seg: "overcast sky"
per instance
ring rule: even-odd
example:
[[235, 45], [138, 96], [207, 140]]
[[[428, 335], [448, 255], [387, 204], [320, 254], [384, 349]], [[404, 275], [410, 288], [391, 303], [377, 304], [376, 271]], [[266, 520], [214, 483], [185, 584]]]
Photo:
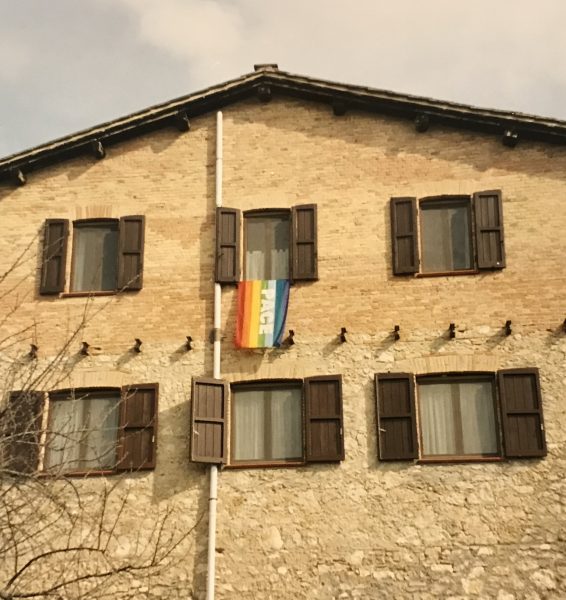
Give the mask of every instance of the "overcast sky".
[[282, 70], [304, 75], [478, 105], [566, 119], [566, 0], [356, 0], [0, 0], [0, 153], [1, 157], [252, 71], [254, 63], [276, 62]]

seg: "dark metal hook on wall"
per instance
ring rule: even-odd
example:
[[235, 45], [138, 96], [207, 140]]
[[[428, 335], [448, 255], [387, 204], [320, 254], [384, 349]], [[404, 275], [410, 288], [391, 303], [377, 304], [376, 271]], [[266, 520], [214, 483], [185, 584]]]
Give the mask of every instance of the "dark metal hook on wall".
[[133, 351], [137, 353], [141, 353], [142, 349], [141, 351], [142, 340], [138, 338], [135, 338], [135, 344], [133, 347]]
[[450, 323], [449, 328], [449, 337], [450, 339], [454, 339], [456, 336], [456, 330], [455, 332], [456, 327], [454, 323]]
[[505, 336], [510, 336], [512, 333], [512, 321], [510, 320], [508, 320], [505, 322], [504, 329]]
[[341, 331], [339, 335], [339, 339], [341, 343], [343, 343], [347, 342], [347, 338], [346, 337], [347, 331], [346, 327], [341, 327]]
[[393, 334], [394, 340], [396, 341], [400, 340], [400, 327], [399, 325], [395, 325], [394, 327]]
[[193, 349], [192, 345], [193, 339], [190, 335], [188, 336], [186, 336], [185, 350], [187, 351], [191, 351]]

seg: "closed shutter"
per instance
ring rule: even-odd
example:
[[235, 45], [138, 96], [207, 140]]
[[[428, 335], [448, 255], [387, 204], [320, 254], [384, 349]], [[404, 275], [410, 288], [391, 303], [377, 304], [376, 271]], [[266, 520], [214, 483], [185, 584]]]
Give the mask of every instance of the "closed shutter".
[[547, 454], [538, 369], [534, 367], [524, 369], [511, 369], [498, 371], [499, 394], [500, 398], [505, 456], [511, 458], [543, 457]]
[[475, 228], [477, 263], [478, 269], [501, 269], [505, 267], [505, 257], [503, 227], [502, 202], [500, 190], [474, 193], [473, 199], [475, 222]]
[[42, 270], [40, 288], [40, 294], [46, 295], [51, 294], [56, 294], [64, 291], [65, 287], [65, 280], [66, 262], [69, 227], [69, 221], [65, 219], [48, 219], [45, 223]]
[[387, 373], [375, 375], [377, 403], [377, 420], [379, 457], [381, 461], [392, 460], [410, 460], [418, 458], [418, 450], [413, 375], [404, 373]]
[[216, 254], [215, 281], [218, 283], [237, 283], [240, 278], [240, 210], [222, 207], [217, 209], [216, 214]]
[[344, 449], [343, 415], [342, 396], [342, 381], [340, 375], [330, 375], [309, 378], [305, 379], [306, 418], [306, 462], [335, 462], [343, 460], [345, 456]]
[[403, 198], [391, 198], [390, 204], [391, 216], [391, 228], [393, 273], [396, 275], [413, 274], [417, 272], [419, 268], [418, 249], [418, 230], [416, 204], [416, 198], [408, 197]]
[[118, 281], [118, 290], [142, 290], [143, 278], [144, 241], [145, 233], [145, 220], [144, 216], [127, 216], [120, 218], [119, 233]]
[[44, 394], [40, 392], [22, 391], [18, 392], [11, 392], [4, 412], [0, 414], [2, 425], [2, 436], [4, 440], [3, 445], [5, 449], [3, 470], [7, 473], [12, 472], [16, 473], [29, 474], [35, 472], [38, 467], [42, 414], [44, 403]]
[[291, 250], [292, 258], [292, 272], [291, 277], [293, 281], [306, 280], [314, 280], [318, 279], [317, 257], [318, 253], [317, 246], [317, 206], [313, 204], [295, 206], [292, 209], [292, 246]]
[[227, 454], [226, 408], [228, 401], [228, 384], [223, 380], [204, 378], [193, 378], [192, 387], [192, 399], [190, 428], [191, 436], [191, 462], [221, 464], [226, 462]]
[[120, 429], [117, 466], [117, 470], [136, 470], [151, 469], [155, 467], [157, 419], [158, 384], [144, 384], [128, 386], [122, 389], [122, 395], [120, 411]]

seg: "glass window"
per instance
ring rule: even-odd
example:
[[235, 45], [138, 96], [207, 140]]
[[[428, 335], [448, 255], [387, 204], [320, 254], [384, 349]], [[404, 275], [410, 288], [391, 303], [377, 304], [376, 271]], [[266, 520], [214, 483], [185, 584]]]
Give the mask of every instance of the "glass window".
[[119, 392], [87, 392], [82, 394], [77, 391], [73, 394], [50, 396], [48, 409], [49, 413], [44, 470], [60, 470], [64, 472], [80, 471], [115, 468], [116, 462], [116, 452], [120, 398]]
[[495, 403], [492, 379], [443, 378], [443, 382], [433, 378], [418, 380], [418, 390], [423, 457], [432, 456], [466, 456], [470, 455], [489, 456], [498, 454], [497, 428], [495, 414]]
[[245, 279], [250, 280], [289, 279], [290, 215], [286, 214], [270, 214], [246, 215], [245, 222], [245, 241], [246, 245], [245, 262]]
[[238, 386], [233, 389], [232, 400], [232, 438], [231, 451], [233, 461], [303, 461], [302, 418], [302, 389], [300, 385], [256, 385], [252, 386]]
[[422, 266], [422, 272], [444, 272], [464, 270], [473, 268], [471, 245], [470, 206], [469, 200], [463, 199], [444, 200], [421, 202]]
[[117, 286], [118, 223], [117, 221], [105, 221], [103, 222], [93, 222], [75, 223], [73, 233], [73, 261], [71, 291], [98, 291], [115, 290]]

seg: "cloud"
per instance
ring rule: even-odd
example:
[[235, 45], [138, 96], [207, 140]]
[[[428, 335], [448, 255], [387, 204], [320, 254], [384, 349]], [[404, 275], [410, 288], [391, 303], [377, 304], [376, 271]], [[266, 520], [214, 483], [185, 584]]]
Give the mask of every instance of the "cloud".
[[16, 81], [25, 77], [26, 71], [30, 66], [32, 61], [32, 53], [30, 48], [22, 40], [17, 38], [14, 34], [8, 32], [0, 37], [0, 82], [6, 83]]
[[321, 78], [478, 105], [566, 118], [566, 73], [560, 68], [566, 53], [566, 38], [562, 31], [566, 16], [565, 0], [533, 0], [455, 2], [451, 0], [289, 0], [105, 0], [56, 0], [20, 0], [16, 3], [0, 3], [0, 155], [41, 142], [250, 72], [256, 62], [277, 62], [281, 69]]

